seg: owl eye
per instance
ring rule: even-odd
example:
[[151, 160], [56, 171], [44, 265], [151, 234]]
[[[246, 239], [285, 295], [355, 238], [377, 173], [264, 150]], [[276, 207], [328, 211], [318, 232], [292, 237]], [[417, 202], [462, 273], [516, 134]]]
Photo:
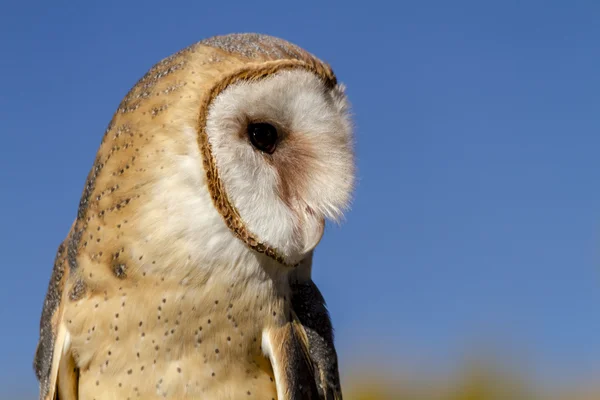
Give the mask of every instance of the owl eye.
[[248, 132], [249, 138], [253, 146], [257, 149], [268, 154], [272, 154], [275, 150], [277, 144], [278, 136], [277, 131], [275, 127], [267, 123], [253, 123], [248, 125]]

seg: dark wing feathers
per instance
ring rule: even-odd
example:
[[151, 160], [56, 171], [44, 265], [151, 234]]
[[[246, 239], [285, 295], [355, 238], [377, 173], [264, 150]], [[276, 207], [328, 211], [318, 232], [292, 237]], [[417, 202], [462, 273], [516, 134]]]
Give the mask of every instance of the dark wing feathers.
[[53, 359], [55, 342], [57, 331], [56, 321], [57, 319], [55, 315], [59, 312], [62, 293], [66, 278], [65, 273], [67, 250], [66, 252], [66, 241], [59, 246], [56, 256], [53, 269], [44, 303], [40, 324], [40, 336], [34, 359], [34, 369], [40, 384], [40, 399], [46, 399], [50, 391]]
[[318, 392], [318, 399], [329, 400], [342, 400], [342, 395], [339, 377], [337, 354], [334, 346], [333, 329], [324, 299], [313, 281], [292, 283], [292, 306], [297, 322], [296, 326], [303, 331], [297, 335], [300, 342], [306, 350], [313, 373], [313, 379]]
[[[71, 232], [59, 247], [56, 255], [53, 269], [44, 303], [40, 324], [40, 336], [36, 350], [33, 365], [40, 387], [40, 400], [67, 400], [76, 399], [76, 386], [77, 382], [70, 356], [63, 358], [63, 352], [67, 339], [66, 327], [61, 319], [64, 306], [61, 302], [70, 270], [69, 261], [69, 249], [72, 238]], [[65, 366], [70, 367], [65, 370]], [[62, 367], [63, 371], [58, 370]]]

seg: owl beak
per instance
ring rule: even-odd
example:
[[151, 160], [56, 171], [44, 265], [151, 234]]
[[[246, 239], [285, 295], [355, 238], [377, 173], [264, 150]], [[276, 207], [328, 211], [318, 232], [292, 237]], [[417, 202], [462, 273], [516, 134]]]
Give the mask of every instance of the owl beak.
[[324, 233], [325, 224], [325, 220], [323, 217], [317, 216], [313, 210], [308, 206], [306, 206], [304, 214], [303, 228], [304, 242], [304, 246], [303, 253], [306, 254], [313, 250], [317, 246], [321, 239]]

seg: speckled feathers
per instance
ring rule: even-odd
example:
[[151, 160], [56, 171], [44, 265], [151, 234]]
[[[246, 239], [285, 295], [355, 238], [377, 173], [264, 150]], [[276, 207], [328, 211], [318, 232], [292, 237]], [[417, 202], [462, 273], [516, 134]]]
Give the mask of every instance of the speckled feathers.
[[[327, 206], [342, 210], [347, 204], [353, 181], [351, 134], [345, 98], [329, 66], [303, 50], [282, 40], [262, 35], [242, 34], [207, 39], [163, 60], [153, 67], [124, 98], [108, 127], [87, 180], [73, 227], [58, 252], [44, 307], [35, 365], [42, 399], [165, 398], [299, 398], [299, 387], [310, 388], [312, 398], [341, 398], [330, 324], [324, 322], [324, 332], [307, 325], [308, 312], [329, 321], [321, 296], [310, 299], [298, 285], [310, 285], [311, 250], [320, 238], [319, 225]], [[315, 107], [306, 109], [307, 115], [330, 112], [332, 122], [312, 125], [339, 147], [326, 154], [336, 163], [329, 163], [308, 151], [305, 160], [318, 157], [317, 179], [305, 178], [302, 184], [310, 186], [333, 179], [340, 182], [326, 199], [305, 195], [297, 186], [284, 176], [287, 170], [261, 156], [235, 147], [213, 148], [223, 133], [210, 122], [219, 118], [219, 105], [210, 106], [221, 93], [237, 84], [258, 84], [284, 72], [310, 74], [314, 78]], [[251, 158], [260, 161], [256, 174], [278, 176], [256, 183], [262, 192], [269, 192], [289, 221], [289, 239], [278, 237], [278, 229], [263, 229], [253, 211], [262, 212], [261, 206], [248, 208], [243, 199], [255, 199], [236, 179], [247, 175], [230, 173], [229, 159], [239, 156], [246, 166]], [[294, 131], [286, 145], [303, 142], [314, 147], [322, 139]], [[303, 90], [284, 80], [283, 98]], [[297, 232], [303, 221], [315, 221], [311, 233]], [[297, 235], [299, 245], [288, 247], [293, 235]], [[305, 371], [292, 377], [283, 372], [289, 370]], [[292, 356], [298, 348], [305, 357]], [[282, 369], [281, 362], [296, 360]], [[234, 106], [227, 102], [223, 110]], [[314, 241], [309, 247], [303, 240]]]

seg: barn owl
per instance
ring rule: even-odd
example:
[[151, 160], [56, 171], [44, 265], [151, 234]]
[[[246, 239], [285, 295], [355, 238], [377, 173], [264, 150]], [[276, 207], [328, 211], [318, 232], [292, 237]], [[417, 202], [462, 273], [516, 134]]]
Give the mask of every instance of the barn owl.
[[339, 220], [348, 207], [352, 195], [355, 176], [352, 123], [347, 98], [330, 67], [306, 51], [282, 39], [256, 34], [233, 34], [205, 39], [159, 62], [127, 93], [109, 124], [84, 187], [76, 218], [64, 242], [59, 246], [42, 313], [39, 339], [34, 362], [42, 400], [165, 399], [342, 399], [331, 323], [322, 296], [310, 277], [313, 252], [322, 237], [326, 220]]

